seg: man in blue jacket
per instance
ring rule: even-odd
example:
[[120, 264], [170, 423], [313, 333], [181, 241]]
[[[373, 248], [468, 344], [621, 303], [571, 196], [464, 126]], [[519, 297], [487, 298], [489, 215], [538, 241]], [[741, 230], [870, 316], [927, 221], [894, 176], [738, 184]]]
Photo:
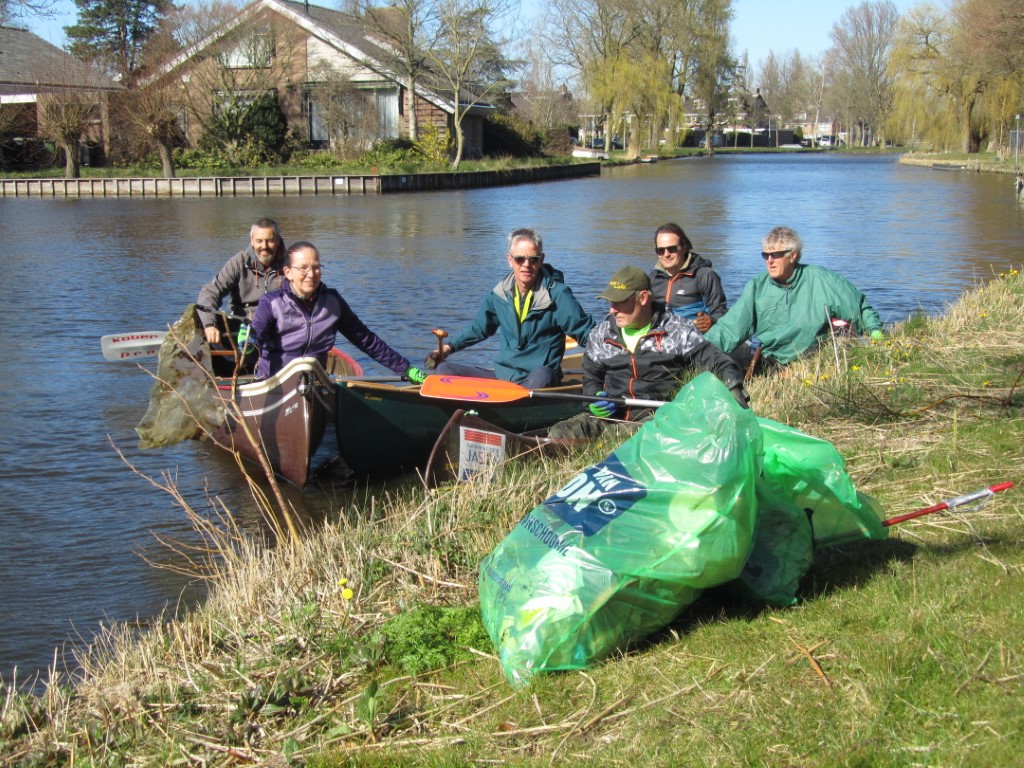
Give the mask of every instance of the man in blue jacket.
[[285, 280], [281, 288], [267, 293], [260, 299], [251, 324], [251, 337], [261, 352], [256, 375], [267, 379], [293, 360], [302, 357], [314, 357], [324, 364], [339, 332], [355, 346], [386, 368], [416, 383], [422, 383], [425, 375], [366, 326], [337, 291], [322, 284], [322, 268], [318, 251], [310, 242], [294, 243], [287, 251], [284, 267]]
[[[593, 318], [584, 310], [563, 280], [563, 274], [545, 263], [542, 238], [533, 229], [523, 228], [512, 231], [508, 238], [507, 259], [511, 272], [488, 293], [472, 323], [447, 343], [440, 352], [435, 350], [430, 353], [430, 359], [439, 363], [437, 372], [443, 374], [495, 378], [520, 384], [530, 389], [557, 385], [561, 378], [561, 365], [567, 335], [573, 337], [582, 347], [594, 323]], [[492, 370], [470, 365], [446, 362], [449, 355], [490, 337], [499, 332], [500, 349]]]

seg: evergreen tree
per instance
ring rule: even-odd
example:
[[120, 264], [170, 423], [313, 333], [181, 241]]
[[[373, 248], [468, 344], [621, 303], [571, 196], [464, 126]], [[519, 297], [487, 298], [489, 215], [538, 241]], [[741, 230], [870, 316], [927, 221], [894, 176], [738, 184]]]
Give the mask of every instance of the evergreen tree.
[[104, 68], [128, 88], [133, 87], [141, 71], [142, 53], [146, 43], [157, 31], [161, 21], [172, 7], [172, 0], [74, 0], [78, 10], [78, 23], [65, 28], [71, 54], [83, 60], [91, 61]]

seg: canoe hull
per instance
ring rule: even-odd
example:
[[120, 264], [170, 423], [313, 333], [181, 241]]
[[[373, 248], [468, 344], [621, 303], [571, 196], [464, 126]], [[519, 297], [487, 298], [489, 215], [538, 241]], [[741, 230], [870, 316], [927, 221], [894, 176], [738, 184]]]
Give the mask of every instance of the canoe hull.
[[452, 416], [434, 445], [423, 474], [424, 482], [427, 488], [435, 488], [446, 483], [462, 482], [478, 475], [491, 473], [503, 462], [516, 457], [528, 455], [548, 456], [563, 453], [583, 446], [591, 441], [584, 439], [546, 437], [545, 430], [523, 433], [513, 433], [489, 423], [471, 411], [459, 409]]
[[[464, 402], [421, 397], [417, 388], [389, 386], [364, 382], [343, 382], [338, 384], [335, 418], [339, 451], [347, 465], [357, 472], [366, 473], [400, 467], [424, 467], [438, 438], [455, 412], [465, 407]], [[473, 403], [473, 408], [484, 421], [510, 433], [521, 433], [544, 428], [580, 412], [580, 402], [525, 398], [514, 402], [498, 404]], [[579, 385], [556, 388], [552, 391], [579, 392]]]
[[265, 455], [273, 471], [282, 478], [300, 488], [307, 484], [311, 474], [313, 457], [322, 442], [327, 426], [334, 421], [335, 405], [335, 383], [315, 358], [301, 358], [291, 362], [270, 379], [239, 385], [234, 399], [241, 417], [233, 413], [224, 425], [213, 434], [213, 439], [225, 447], [236, 450], [246, 458], [260, 463], [261, 454]]

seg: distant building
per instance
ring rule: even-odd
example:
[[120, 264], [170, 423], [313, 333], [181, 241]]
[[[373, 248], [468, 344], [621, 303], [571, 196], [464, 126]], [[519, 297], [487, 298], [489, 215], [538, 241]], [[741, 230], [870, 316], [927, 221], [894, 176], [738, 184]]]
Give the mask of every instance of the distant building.
[[[325, 117], [331, 107], [326, 102], [324, 72], [335, 72], [368, 98], [376, 115], [371, 128], [363, 128], [362, 139], [366, 146], [378, 139], [407, 137], [408, 110], [415, 110], [418, 127], [434, 125], [451, 135], [454, 130], [455, 97], [445, 93], [427, 73], [420, 77], [414, 93], [410, 93], [393, 66], [388, 44], [375, 36], [357, 18], [343, 12], [287, 0], [256, 0], [203, 40], [176, 56], [150, 78], [145, 87], [163, 87], [175, 81], [189, 94], [189, 106], [181, 115], [183, 133], [190, 144], [196, 144], [219, 97], [238, 99], [272, 92], [286, 116], [289, 124], [314, 147], [327, 145], [333, 138]], [[463, 121], [466, 158], [483, 154], [483, 117], [494, 109], [490, 104], [478, 104], [470, 108]], [[462, 104], [475, 102], [471, 94], [459, 94]]]
[[15, 140], [19, 142], [38, 139], [41, 111], [46, 104], [64, 99], [84, 97], [94, 105], [95, 119], [86, 134], [82, 147], [83, 162], [101, 164], [109, 149], [108, 94], [125, 89], [95, 68], [80, 61], [29, 31], [18, 27], [0, 26], [0, 108], [3, 112], [0, 130], [9, 144]]

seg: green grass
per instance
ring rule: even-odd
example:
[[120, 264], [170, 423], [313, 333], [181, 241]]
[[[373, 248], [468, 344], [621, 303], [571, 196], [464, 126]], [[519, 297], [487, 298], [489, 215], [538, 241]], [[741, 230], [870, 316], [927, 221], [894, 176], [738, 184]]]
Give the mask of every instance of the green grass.
[[[404, 166], [400, 169], [379, 169], [371, 165], [348, 161], [326, 168], [282, 165], [209, 169], [181, 168], [176, 169], [176, 176], [180, 178], [217, 176], [228, 177], [232, 176], [245, 177], [359, 175], [375, 175], [379, 173], [451, 173], [449, 164], [421, 164]], [[460, 163], [459, 172], [474, 172], [550, 166], [580, 162], [568, 157], [520, 158], [503, 157], [493, 157], [477, 160], [465, 160]], [[95, 167], [87, 166], [81, 168], [81, 178], [128, 178], [161, 176], [160, 167]], [[0, 178], [62, 178], [65, 172], [62, 165], [37, 170], [0, 172]]]
[[[137, 636], [129, 627], [115, 627], [82, 655], [83, 677], [73, 686], [59, 677], [38, 697], [6, 689], [0, 701], [0, 764], [32, 766], [207, 765], [409, 766], [548, 765], [656, 766], [984, 766], [1017, 764], [1024, 745], [1024, 600], [1024, 505], [1019, 487], [998, 495], [982, 508], [929, 516], [897, 526], [887, 541], [844, 545], [822, 552], [803, 581], [796, 606], [775, 609], [745, 601], [730, 589], [709, 590], [666, 629], [583, 672], [538, 675], [521, 691], [508, 687], [476, 615], [476, 565], [532, 507], [609, 448], [562, 461], [513, 462], [497, 480], [427, 493], [414, 482], [340, 498], [337, 514], [293, 543], [267, 547], [230, 529], [210, 543], [222, 564], [203, 608]], [[829, 440], [838, 447], [859, 490], [876, 496], [891, 517], [1005, 480], [1022, 481], [1024, 433], [1022, 384], [1024, 279], [1013, 269], [965, 296], [940, 319], [915, 318], [877, 344], [841, 342], [791, 366], [788, 375], [751, 383], [754, 410]]]

